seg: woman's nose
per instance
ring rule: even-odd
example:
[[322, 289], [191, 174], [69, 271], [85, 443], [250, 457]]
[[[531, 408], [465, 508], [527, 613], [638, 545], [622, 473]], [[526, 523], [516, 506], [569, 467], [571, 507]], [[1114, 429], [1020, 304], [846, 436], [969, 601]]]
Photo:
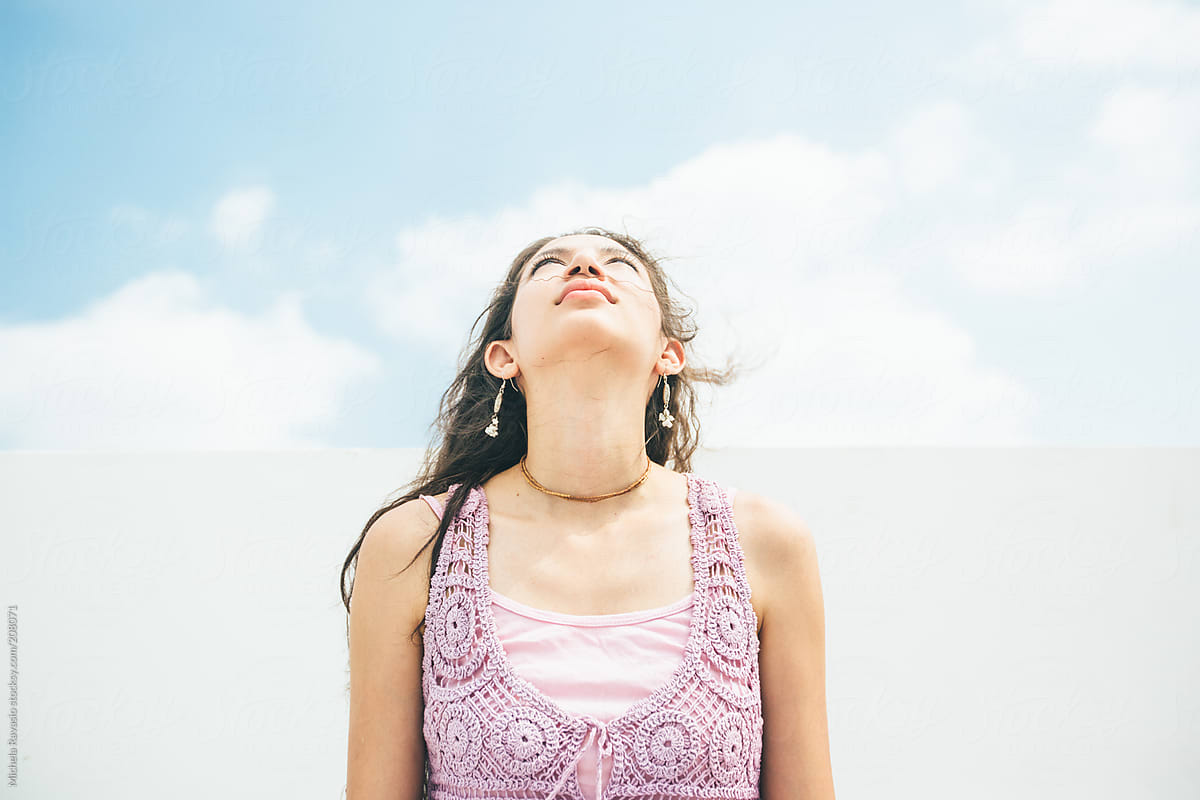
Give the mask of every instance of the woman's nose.
[[586, 271], [596, 275], [604, 271], [602, 268], [595, 260], [585, 256], [575, 261], [568, 270], [568, 275], [573, 275], [580, 271]]

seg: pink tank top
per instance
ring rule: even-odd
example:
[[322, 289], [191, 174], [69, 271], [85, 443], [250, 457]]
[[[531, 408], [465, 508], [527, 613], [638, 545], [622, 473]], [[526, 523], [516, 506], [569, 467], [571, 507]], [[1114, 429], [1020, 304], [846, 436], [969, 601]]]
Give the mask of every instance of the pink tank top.
[[[715, 483], [687, 473], [695, 591], [668, 606], [620, 614], [570, 615], [529, 607], [492, 590], [486, 577], [487, 503], [482, 488], [475, 486], [442, 545], [427, 608], [423, 676], [425, 700], [424, 733], [430, 760], [430, 799], [526, 797], [528, 788], [575, 800], [629, 797], [659, 800], [691, 796], [718, 787], [719, 797], [758, 798], [762, 721], [758, 678], [756, 621], [732, 517], [733, 488], [724, 494]], [[441, 518], [443, 509], [434, 497], [421, 495]]]

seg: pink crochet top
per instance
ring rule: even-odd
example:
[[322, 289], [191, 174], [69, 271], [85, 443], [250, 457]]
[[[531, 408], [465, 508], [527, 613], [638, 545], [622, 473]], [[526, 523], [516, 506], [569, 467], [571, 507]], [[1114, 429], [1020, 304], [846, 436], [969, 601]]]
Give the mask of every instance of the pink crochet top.
[[[498, 635], [512, 668], [563, 709], [575, 715], [587, 715], [606, 723], [670, 679], [685, 652], [694, 594], [660, 608], [626, 613], [599, 615], [571, 615], [532, 608], [492, 591], [492, 603]], [[597, 741], [583, 753], [577, 765], [578, 782], [586, 800], [597, 800], [610, 777], [612, 754], [601, 752]]]
[[427, 606], [423, 664], [424, 734], [429, 762], [429, 800], [568, 798], [572, 800], [667, 800], [692, 797], [757, 798], [762, 748], [762, 722], [756, 622], [729, 498], [715, 483], [688, 473], [694, 593], [666, 607], [624, 614], [585, 616], [560, 614], [527, 607], [491, 590], [487, 571], [488, 508], [483, 488], [475, 486], [448, 530], [438, 557]]

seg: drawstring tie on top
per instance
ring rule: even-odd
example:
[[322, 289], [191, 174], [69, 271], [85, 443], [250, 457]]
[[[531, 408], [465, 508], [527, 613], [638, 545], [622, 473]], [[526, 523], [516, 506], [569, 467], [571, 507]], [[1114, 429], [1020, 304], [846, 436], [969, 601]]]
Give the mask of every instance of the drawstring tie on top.
[[566, 781], [576, 771], [578, 763], [586, 752], [593, 740], [597, 746], [597, 760], [595, 774], [595, 800], [601, 800], [601, 782], [604, 756], [611, 756], [613, 749], [606, 724], [592, 716], [584, 716], [580, 719], [588, 725], [588, 731], [580, 748], [574, 759], [556, 783], [546, 800], [552, 800], [556, 797]]

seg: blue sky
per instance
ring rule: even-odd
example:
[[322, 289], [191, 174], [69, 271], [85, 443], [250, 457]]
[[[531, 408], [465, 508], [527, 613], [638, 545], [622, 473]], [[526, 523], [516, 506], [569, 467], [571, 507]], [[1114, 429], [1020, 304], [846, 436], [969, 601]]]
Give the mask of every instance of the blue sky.
[[852, 445], [1192, 445], [1200, 443], [1200, 371], [1196, 364], [1200, 192], [1200, 8], [1168, 2], [1003, 2], [841, 5], [611, 4], [194, 4], [17, 2], [0, 9], [0, 204], [0, 449], [225, 449], [422, 446], [473, 320], [517, 249], [547, 233], [595, 223], [641, 235], [698, 307], [697, 359], [721, 364], [726, 356], [762, 365], [734, 386], [712, 392], [704, 420], [707, 446]]

